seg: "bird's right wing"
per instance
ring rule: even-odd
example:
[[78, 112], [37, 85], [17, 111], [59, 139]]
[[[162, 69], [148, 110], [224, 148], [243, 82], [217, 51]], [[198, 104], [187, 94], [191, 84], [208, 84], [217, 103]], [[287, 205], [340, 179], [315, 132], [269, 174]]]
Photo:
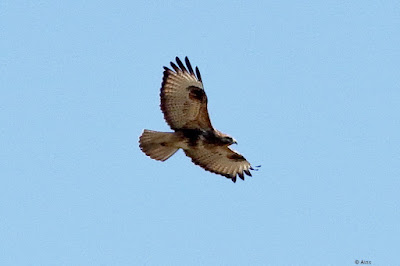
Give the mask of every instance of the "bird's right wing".
[[193, 163], [200, 166], [206, 170], [226, 177], [232, 179], [233, 182], [236, 182], [237, 175], [244, 180], [244, 173], [251, 177], [250, 170], [254, 170], [251, 165], [242, 155], [226, 146], [210, 145], [205, 146], [196, 146], [190, 149], [184, 151], [187, 156], [191, 158]]

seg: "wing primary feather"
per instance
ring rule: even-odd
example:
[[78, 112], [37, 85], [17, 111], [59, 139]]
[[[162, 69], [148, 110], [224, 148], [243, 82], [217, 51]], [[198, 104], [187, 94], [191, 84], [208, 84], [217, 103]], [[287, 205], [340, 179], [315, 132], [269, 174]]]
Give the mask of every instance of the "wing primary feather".
[[215, 172], [213, 173], [220, 174], [225, 177], [229, 179], [231, 179], [231, 176], [229, 174], [217, 173]]
[[201, 77], [200, 72], [197, 66], [196, 67], [196, 73], [197, 79], [201, 82], [202, 82], [202, 78]]
[[243, 172], [238, 172], [239, 177], [243, 180], [244, 180], [244, 176]]
[[177, 64], [174, 63], [172, 62], [170, 63], [173, 68], [175, 71], [176, 72], [177, 72], [181, 71], [179, 67], [175, 65]]
[[176, 57], [176, 62], [177, 62], [179, 67], [180, 67], [182, 71], [187, 72], [188, 72], [181, 60], [180, 61], [179, 57]]
[[163, 66], [164, 70], [169, 71], [171, 71], [171, 69], [165, 66], [164, 67]]
[[194, 72], [190, 62], [187, 56], [185, 58], [185, 62], [190, 73], [190, 74], [194, 74]]
[[250, 171], [246, 169], [246, 170], [243, 171], [249, 176], [253, 176], [252, 175]]
[[232, 182], [236, 183], [236, 174], [235, 176], [231, 176], [231, 178]]

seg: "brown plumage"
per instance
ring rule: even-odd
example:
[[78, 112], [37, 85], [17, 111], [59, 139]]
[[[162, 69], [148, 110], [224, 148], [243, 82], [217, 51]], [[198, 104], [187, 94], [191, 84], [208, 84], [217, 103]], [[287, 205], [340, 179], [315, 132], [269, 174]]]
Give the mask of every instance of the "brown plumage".
[[161, 100], [161, 109], [168, 124], [175, 132], [158, 132], [145, 129], [139, 140], [141, 150], [152, 159], [164, 161], [171, 157], [179, 148], [183, 149], [186, 155], [191, 158], [193, 163], [200, 166], [206, 170], [229, 178], [235, 183], [237, 175], [244, 180], [244, 174], [251, 176], [250, 170], [253, 170], [249, 162], [241, 155], [228, 147], [236, 142], [233, 138], [214, 129], [210, 120], [207, 108], [207, 97], [203, 87], [201, 76], [197, 66], [194, 71], [187, 57], [185, 59], [186, 67], [177, 56], [176, 63], [171, 62], [171, 66], [174, 70], [165, 67], [160, 96]]

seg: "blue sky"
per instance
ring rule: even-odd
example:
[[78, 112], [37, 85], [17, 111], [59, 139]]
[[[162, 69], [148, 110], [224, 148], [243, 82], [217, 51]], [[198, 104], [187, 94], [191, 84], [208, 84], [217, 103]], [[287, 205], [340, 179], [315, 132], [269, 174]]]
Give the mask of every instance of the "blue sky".
[[[0, 96], [0, 260], [2, 265], [354, 265], [355, 260], [367, 260], [376, 265], [398, 265], [400, 163], [400, 5], [398, 1], [84, 1], [2, 1], [0, 5], [1, 37]], [[149, 159], [138, 148], [138, 138], [144, 128], [169, 132], [159, 107], [159, 92], [163, 69], [176, 56], [188, 56], [193, 64], [199, 66], [209, 101], [209, 112], [214, 126], [238, 140], [237, 150], [253, 164], [262, 166], [253, 176], [234, 184], [227, 179], [207, 172], [193, 164], [181, 151], [164, 163]]]

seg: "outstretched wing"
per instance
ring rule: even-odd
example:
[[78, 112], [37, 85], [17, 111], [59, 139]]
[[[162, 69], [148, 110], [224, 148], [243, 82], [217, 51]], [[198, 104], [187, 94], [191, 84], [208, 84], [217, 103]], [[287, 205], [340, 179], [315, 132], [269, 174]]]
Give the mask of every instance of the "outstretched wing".
[[200, 166], [206, 170], [226, 177], [232, 179], [233, 182], [236, 182], [237, 175], [244, 180], [244, 173], [251, 177], [250, 170], [254, 170], [251, 166], [249, 162], [240, 154], [226, 146], [213, 146], [198, 146], [191, 148], [193, 149], [184, 150], [185, 154], [192, 159], [192, 162]]
[[164, 73], [160, 96], [161, 98], [161, 109], [164, 114], [164, 118], [173, 130], [184, 129], [211, 129], [213, 128], [211, 124], [207, 108], [207, 97], [204, 91], [200, 73], [197, 67], [195, 68], [196, 74], [194, 72], [188, 58], [185, 58], [187, 69], [177, 56], [176, 59], [177, 65], [171, 61], [172, 70], [166, 67]]

